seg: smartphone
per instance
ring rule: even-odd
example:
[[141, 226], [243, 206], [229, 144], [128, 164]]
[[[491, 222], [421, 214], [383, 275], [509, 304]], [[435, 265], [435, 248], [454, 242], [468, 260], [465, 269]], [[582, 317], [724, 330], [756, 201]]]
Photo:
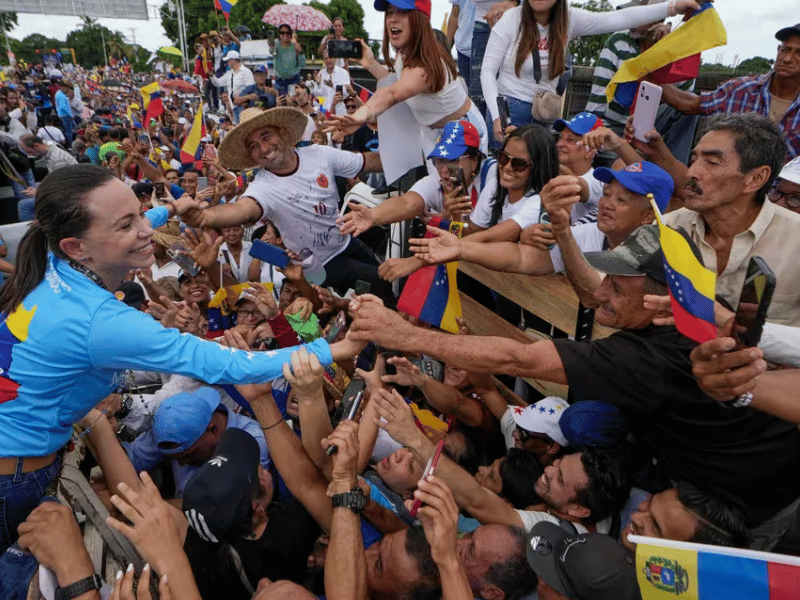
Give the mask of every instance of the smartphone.
[[346, 324], [346, 316], [344, 311], [339, 311], [332, 321], [328, 333], [325, 338], [328, 343], [332, 343], [336, 337], [342, 329]]
[[[335, 428], [341, 420], [354, 420], [362, 403], [366, 386], [366, 382], [362, 379], [352, 379], [345, 391], [341, 402], [331, 419], [332, 425]], [[332, 455], [339, 449], [334, 445], [327, 448], [327, 454]]]
[[354, 290], [355, 295], [369, 294], [371, 290], [371, 286], [369, 283], [362, 280], [356, 280]]
[[289, 265], [290, 260], [288, 255], [285, 250], [257, 239], [252, 241], [252, 245], [249, 251], [250, 256], [277, 267], [284, 268]]
[[266, 87], [273, 87], [273, 81], [272, 77], [268, 77], [265, 83]]
[[634, 137], [639, 141], [646, 142], [645, 134], [653, 129], [655, 122], [663, 90], [660, 86], [647, 82], [641, 82], [637, 92], [635, 105], [633, 115], [633, 125], [635, 129]]
[[734, 321], [733, 336], [746, 347], [755, 347], [759, 342], [776, 283], [775, 275], [764, 260], [756, 256], [751, 258], [742, 290]]
[[200, 272], [200, 267], [193, 260], [188, 250], [183, 244], [176, 242], [167, 249], [167, 253], [175, 263], [179, 265], [183, 271], [187, 273], [192, 277], [196, 276]]
[[217, 158], [217, 153], [216, 149], [214, 145], [210, 143], [206, 143], [204, 149], [204, 157], [211, 159]]
[[336, 85], [335, 87], [335, 91], [338, 93], [342, 94], [343, 92], [343, 87], [345, 86], [340, 85]]
[[504, 133], [510, 122], [509, 109], [508, 102], [505, 96], [498, 96], [497, 103], [498, 110], [501, 127]]
[[467, 186], [463, 169], [459, 167], [449, 167], [450, 181], [458, 188], [459, 186], [464, 196], [467, 192]]
[[328, 56], [331, 58], [335, 58], [362, 59], [362, 46], [360, 41], [354, 40], [329, 40], [327, 45], [328, 51]]
[[198, 192], [207, 189], [208, 185], [208, 178], [206, 177], [198, 177], [198, 183], [197, 190]]
[[[429, 475], [433, 474], [443, 450], [445, 441], [443, 438], [437, 444], [433, 453], [426, 466], [421, 479], [426, 479]], [[422, 501], [419, 499], [415, 499], [410, 512], [410, 516], [415, 517], [419, 509], [422, 505]]]
[[297, 257], [297, 259], [300, 263], [305, 261], [313, 255], [312, 251], [308, 248], [307, 247], [300, 250], [300, 251], [296, 253]]
[[287, 90], [287, 93], [289, 97], [294, 97], [296, 94], [296, 89], [294, 85], [290, 85]]

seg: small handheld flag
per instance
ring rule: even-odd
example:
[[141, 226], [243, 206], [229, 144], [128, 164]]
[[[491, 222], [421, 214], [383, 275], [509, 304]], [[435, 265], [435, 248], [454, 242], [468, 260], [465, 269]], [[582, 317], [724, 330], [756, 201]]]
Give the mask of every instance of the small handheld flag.
[[238, 0], [214, 0], [214, 5], [217, 10], [221, 10], [226, 20], [226, 22], [229, 21], [230, 13], [233, 7], [237, 4]]
[[716, 338], [717, 331], [714, 308], [716, 277], [715, 273], [704, 267], [693, 251], [688, 240], [679, 232], [663, 223], [661, 213], [652, 194], [648, 194], [659, 226], [660, 242], [664, 257], [665, 273], [676, 327], [682, 334], [699, 343]]
[[202, 105], [198, 110], [195, 116], [192, 127], [181, 148], [181, 162], [184, 164], [192, 163], [201, 160], [202, 152], [201, 140], [206, 134], [202, 111]]
[[143, 106], [146, 110], [145, 121], [146, 126], [150, 126], [151, 120], [155, 119], [164, 112], [159, 83], [155, 81], [139, 89], [143, 99]]

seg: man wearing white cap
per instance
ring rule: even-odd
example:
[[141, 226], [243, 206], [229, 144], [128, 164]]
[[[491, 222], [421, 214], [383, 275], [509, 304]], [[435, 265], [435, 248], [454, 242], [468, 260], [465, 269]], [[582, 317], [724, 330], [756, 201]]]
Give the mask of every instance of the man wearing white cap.
[[222, 59], [228, 64], [229, 69], [225, 74], [222, 79], [223, 84], [227, 89], [229, 93], [228, 97], [233, 116], [234, 123], [238, 123], [240, 114], [244, 106], [237, 103], [238, 97], [242, 95], [247, 87], [255, 84], [254, 76], [251, 70], [242, 64], [239, 52], [235, 50], [230, 50]]
[[566, 401], [558, 397], [547, 397], [527, 407], [509, 406], [501, 420], [501, 428], [508, 448], [516, 447], [533, 453], [542, 467], [549, 466], [563, 454], [568, 443], [559, 426], [559, 420], [565, 409], [569, 406]]
[[770, 201], [797, 213], [800, 213], [800, 156], [792, 160], [783, 167], [777, 179], [767, 195]]

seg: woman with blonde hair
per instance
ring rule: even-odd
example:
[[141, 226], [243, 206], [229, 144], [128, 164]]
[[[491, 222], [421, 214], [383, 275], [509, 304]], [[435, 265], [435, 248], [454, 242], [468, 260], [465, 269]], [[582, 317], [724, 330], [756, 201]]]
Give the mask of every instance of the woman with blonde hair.
[[578, 37], [624, 30], [662, 20], [670, 16], [690, 13], [700, 8], [694, 0], [681, 0], [638, 6], [612, 12], [594, 12], [569, 6], [566, 0], [523, 0], [521, 5], [507, 11], [492, 29], [481, 69], [481, 85], [492, 125], [494, 141], [502, 143], [504, 133], [501, 129], [497, 104], [498, 96], [504, 96], [508, 101], [511, 125], [518, 126], [534, 122], [549, 125], [537, 110], [553, 98], [560, 75], [564, 72], [569, 41]]

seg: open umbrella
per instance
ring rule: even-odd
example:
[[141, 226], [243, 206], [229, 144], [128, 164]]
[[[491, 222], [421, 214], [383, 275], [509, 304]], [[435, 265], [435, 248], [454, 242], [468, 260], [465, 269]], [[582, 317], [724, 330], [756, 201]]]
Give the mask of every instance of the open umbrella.
[[158, 52], [171, 55], [178, 56], [182, 56], [181, 50], [173, 46], [167, 46], [159, 48]]
[[320, 31], [329, 29], [332, 24], [328, 17], [321, 12], [307, 5], [283, 4], [279, 4], [271, 7], [262, 17], [262, 21], [270, 25], [277, 27], [284, 23], [292, 26], [295, 30], [302, 31]]
[[239, 25], [233, 28], [234, 31], [246, 34], [250, 34], [252, 32], [251, 31], [247, 26], [243, 25]]
[[163, 88], [170, 88], [182, 93], [199, 93], [199, 89], [196, 86], [185, 80], [176, 78], [177, 79], [165, 79], [159, 81], [159, 85]]

